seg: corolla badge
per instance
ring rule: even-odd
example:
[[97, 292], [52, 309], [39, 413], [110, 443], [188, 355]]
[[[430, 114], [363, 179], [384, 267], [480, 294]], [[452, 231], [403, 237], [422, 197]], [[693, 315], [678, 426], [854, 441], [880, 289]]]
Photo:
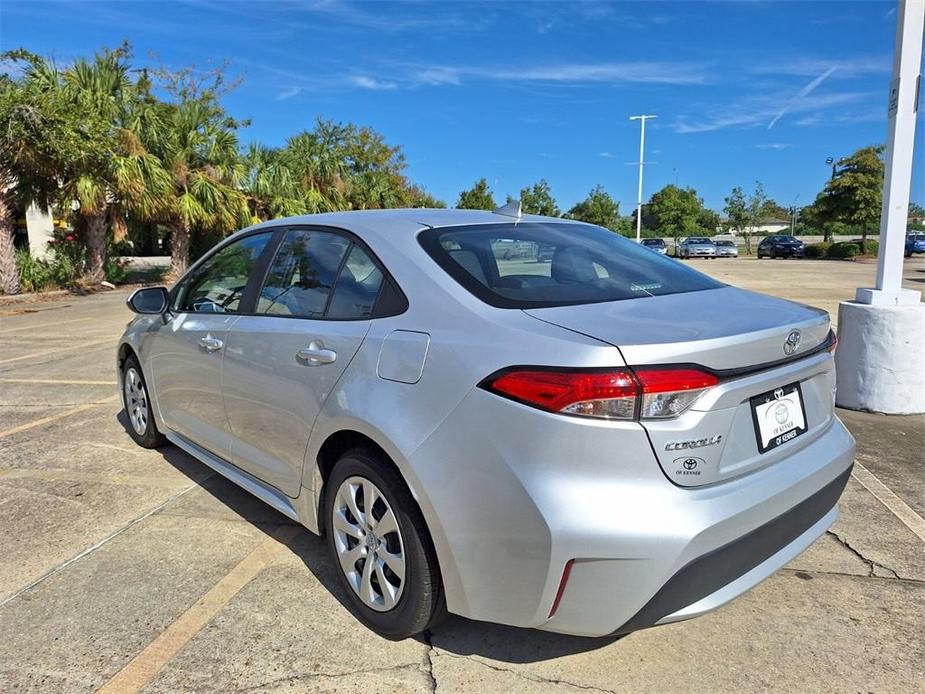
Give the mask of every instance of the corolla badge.
[[794, 330], [789, 333], [786, 339], [783, 347], [785, 354], [790, 355], [794, 354], [797, 350], [801, 342], [801, 334], [799, 330]]
[[699, 448], [719, 444], [722, 440], [722, 435], [715, 435], [707, 437], [682, 441], [671, 441], [665, 444], [665, 451], [685, 450]]

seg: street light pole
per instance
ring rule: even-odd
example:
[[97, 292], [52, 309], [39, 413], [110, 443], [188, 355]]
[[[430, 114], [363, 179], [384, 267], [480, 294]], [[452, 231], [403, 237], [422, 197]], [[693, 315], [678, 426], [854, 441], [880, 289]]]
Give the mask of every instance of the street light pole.
[[658, 117], [654, 115], [639, 115], [630, 117], [630, 120], [639, 120], [641, 125], [640, 136], [640, 147], [638, 184], [637, 207], [636, 238], [638, 244], [641, 240], [641, 215], [643, 184], [644, 154], [645, 128], [646, 120]]

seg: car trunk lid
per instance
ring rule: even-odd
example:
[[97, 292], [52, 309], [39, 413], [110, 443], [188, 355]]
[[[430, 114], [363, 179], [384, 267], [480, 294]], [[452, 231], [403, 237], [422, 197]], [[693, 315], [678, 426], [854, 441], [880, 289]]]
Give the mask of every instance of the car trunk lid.
[[[613, 302], [526, 310], [533, 317], [616, 345], [628, 366], [687, 364], [705, 367], [720, 377], [720, 383], [704, 393], [689, 410], [672, 419], [642, 419], [662, 469], [673, 482], [682, 486], [700, 486], [713, 483], [774, 463], [817, 438], [833, 419], [834, 370], [830, 354], [819, 348], [826, 343], [830, 329], [828, 315], [819, 309], [731, 287]], [[792, 416], [804, 422], [797, 436], [782, 430], [782, 438], [766, 427], [759, 433], [758, 416], [773, 417], [778, 404], [792, 406]]]

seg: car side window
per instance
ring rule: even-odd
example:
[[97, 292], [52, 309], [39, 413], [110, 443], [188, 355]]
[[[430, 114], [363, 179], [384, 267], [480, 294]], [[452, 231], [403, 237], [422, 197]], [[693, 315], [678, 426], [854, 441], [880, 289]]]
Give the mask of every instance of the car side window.
[[383, 280], [383, 273], [362, 248], [354, 243], [338, 277], [326, 316], [326, 318], [340, 320], [362, 319], [371, 317]]
[[177, 293], [173, 308], [179, 312], [216, 313], [237, 313], [250, 276], [256, 266], [261, 255], [272, 237], [272, 233], [268, 232], [249, 236], [225, 246], [216, 252], [190, 273], [184, 280]]
[[341, 266], [351, 244], [350, 240], [340, 235], [323, 231], [294, 229], [288, 231], [277, 252], [257, 300], [256, 313], [315, 319], [323, 318]]

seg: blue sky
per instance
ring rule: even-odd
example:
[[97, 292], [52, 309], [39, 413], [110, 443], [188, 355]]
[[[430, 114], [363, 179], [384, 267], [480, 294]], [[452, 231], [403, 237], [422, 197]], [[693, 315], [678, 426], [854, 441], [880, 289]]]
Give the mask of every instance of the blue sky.
[[[316, 116], [371, 126], [405, 149], [410, 177], [449, 204], [478, 177], [486, 176], [499, 200], [544, 176], [562, 208], [567, 208], [600, 182], [630, 211], [635, 203], [638, 148], [638, 124], [627, 119], [638, 112], [659, 115], [647, 125], [646, 195], [670, 182], [696, 188], [708, 205], [719, 211], [731, 187], [762, 181], [768, 193], [784, 205], [810, 203], [829, 174], [824, 160], [885, 139], [887, 94], [896, 21], [896, 2], [630, 2], [402, 2], [190, 0], [165, 2], [3, 0], [0, 10], [0, 45], [4, 50], [21, 46], [64, 62], [128, 38], [141, 65], [154, 53], [166, 65], [207, 67], [229, 60], [232, 73], [243, 75], [243, 84], [225, 99], [230, 112], [253, 123], [241, 136], [275, 145], [312, 124]], [[918, 122], [913, 198], [925, 202], [922, 120]]]

